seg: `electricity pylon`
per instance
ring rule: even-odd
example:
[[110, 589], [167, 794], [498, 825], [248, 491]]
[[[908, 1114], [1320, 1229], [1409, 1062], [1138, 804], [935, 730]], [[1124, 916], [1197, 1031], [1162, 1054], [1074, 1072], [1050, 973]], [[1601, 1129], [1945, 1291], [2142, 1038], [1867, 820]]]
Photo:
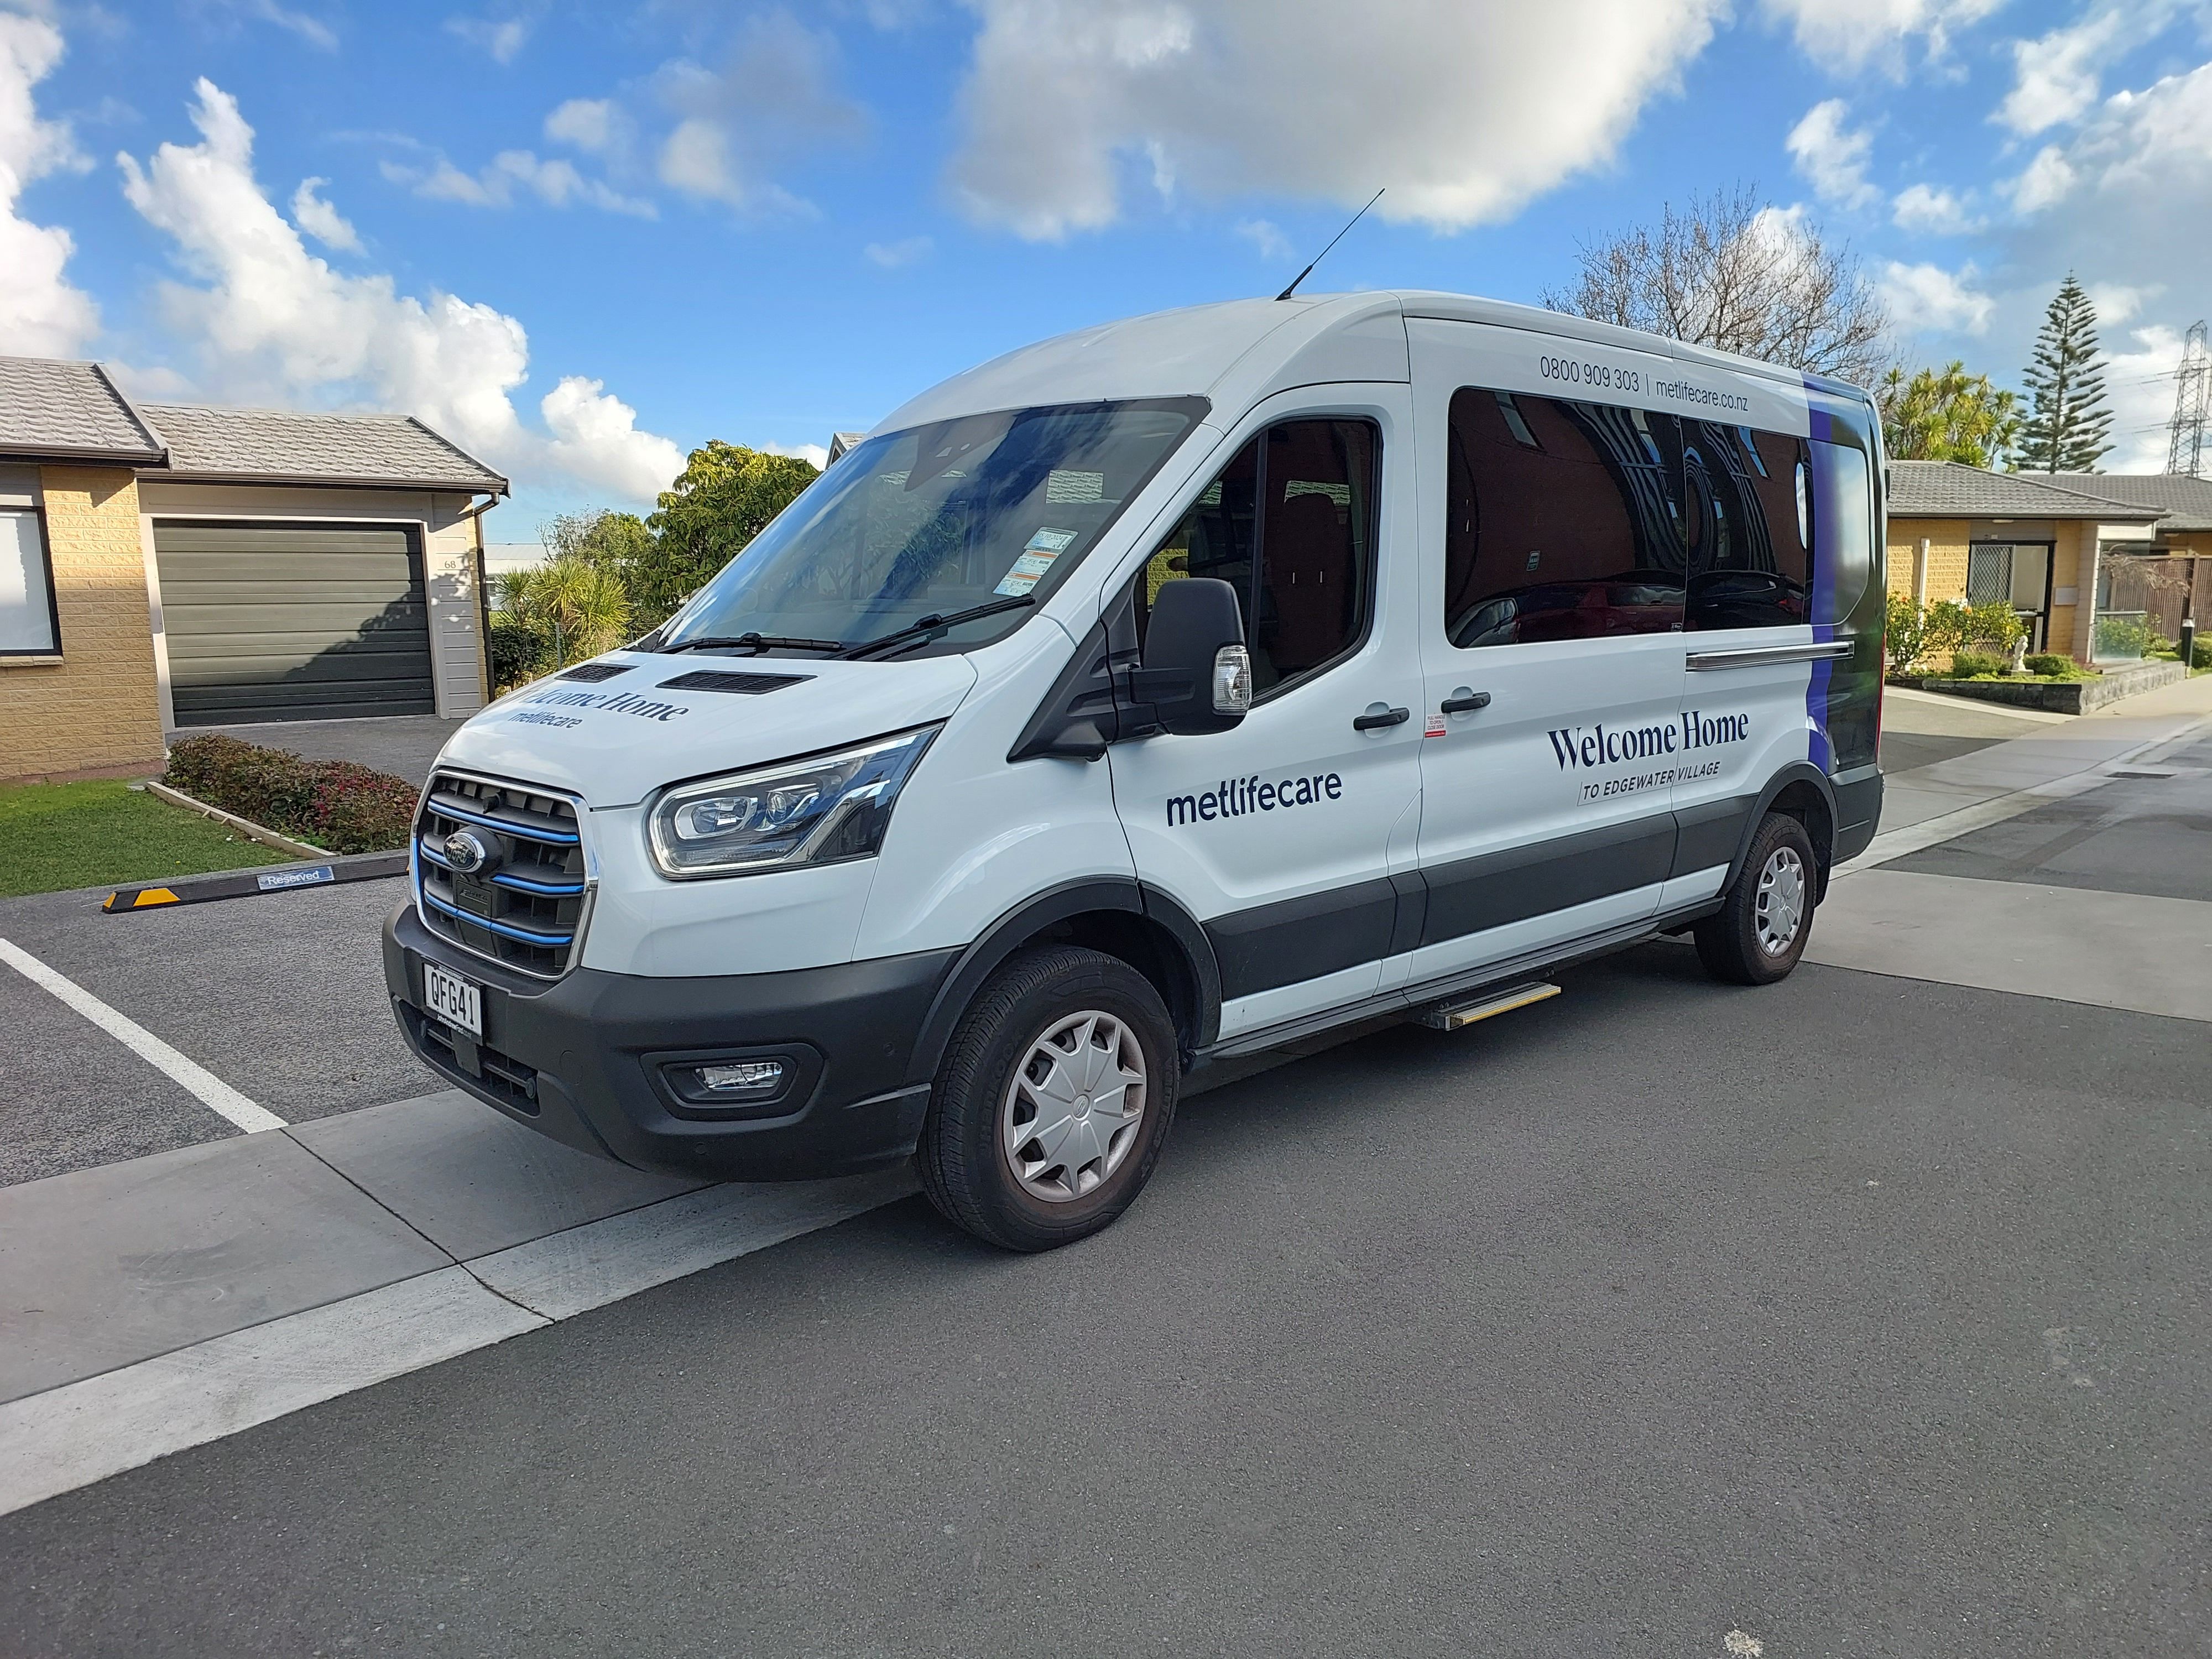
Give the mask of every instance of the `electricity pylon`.
[[2200, 320], [2188, 329], [2181, 358], [2175, 372], [2177, 385], [2175, 407], [2169, 428], [2170, 439], [2166, 472], [2171, 475], [2203, 476], [2207, 424], [2212, 424], [2212, 351], [2208, 351], [2206, 322]]

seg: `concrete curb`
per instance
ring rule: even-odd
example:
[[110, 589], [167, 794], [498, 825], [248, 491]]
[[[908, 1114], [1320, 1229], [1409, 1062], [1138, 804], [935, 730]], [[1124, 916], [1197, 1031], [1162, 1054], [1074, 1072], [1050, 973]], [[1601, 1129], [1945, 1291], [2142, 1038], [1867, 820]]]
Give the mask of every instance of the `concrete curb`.
[[286, 836], [233, 813], [203, 802], [157, 781], [149, 781], [143, 787], [159, 799], [223, 823], [253, 839], [304, 860], [325, 860], [334, 856], [330, 850]]
[[[0, 1189], [0, 1487], [3, 1514], [162, 1456], [568, 1317], [905, 1198], [916, 1189], [907, 1168], [801, 1184], [699, 1186], [592, 1159], [513, 1125], [455, 1091]], [[143, 1263], [177, 1256], [222, 1267], [180, 1284], [149, 1279]]]

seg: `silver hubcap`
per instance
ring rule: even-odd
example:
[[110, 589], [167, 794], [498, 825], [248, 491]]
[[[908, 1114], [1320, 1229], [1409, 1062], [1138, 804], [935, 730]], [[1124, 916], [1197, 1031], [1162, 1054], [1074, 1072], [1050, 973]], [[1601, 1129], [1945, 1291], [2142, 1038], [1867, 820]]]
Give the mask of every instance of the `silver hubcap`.
[[1055, 1022], [1034, 1042], [1012, 1077], [1001, 1108], [1001, 1144], [1009, 1168], [1025, 1193], [1046, 1201], [1065, 1202], [1091, 1194], [1114, 1173], [1136, 1142], [1146, 1100], [1147, 1075], [1144, 1053], [1134, 1032], [1113, 1015], [1086, 1010]]
[[1775, 957], [1786, 953], [1798, 935], [1805, 912], [1807, 890], [1804, 864], [1794, 848], [1784, 847], [1772, 852], [1759, 874], [1755, 906], [1755, 922], [1759, 945], [1765, 953]]

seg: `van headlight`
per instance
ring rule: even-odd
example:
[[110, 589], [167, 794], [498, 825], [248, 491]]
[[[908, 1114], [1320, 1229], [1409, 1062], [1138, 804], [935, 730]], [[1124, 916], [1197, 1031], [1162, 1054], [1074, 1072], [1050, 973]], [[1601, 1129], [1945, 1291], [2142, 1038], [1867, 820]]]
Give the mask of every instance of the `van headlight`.
[[648, 813], [648, 840], [653, 860], [662, 875], [674, 878], [725, 876], [842, 861], [875, 854], [889, 824], [897, 793], [939, 728], [934, 726], [846, 750], [677, 787], [665, 792]]

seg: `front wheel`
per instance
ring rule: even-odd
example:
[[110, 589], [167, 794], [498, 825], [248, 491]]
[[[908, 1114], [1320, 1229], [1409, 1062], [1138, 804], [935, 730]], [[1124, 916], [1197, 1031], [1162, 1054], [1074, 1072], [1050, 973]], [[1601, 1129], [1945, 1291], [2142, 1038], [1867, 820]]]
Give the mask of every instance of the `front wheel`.
[[1807, 946], [1817, 884], [1816, 854], [1802, 823], [1785, 814], [1769, 813], [1754, 835], [1747, 857], [1717, 912], [1697, 922], [1693, 933], [1700, 961], [1713, 977], [1729, 984], [1762, 985], [1779, 981], [1794, 969]]
[[1177, 1097], [1178, 1048], [1174, 1025], [1157, 990], [1127, 963], [1096, 951], [1055, 945], [1018, 953], [988, 981], [960, 1022], [936, 1078], [915, 1159], [923, 1190], [940, 1212], [975, 1236], [1006, 1249], [1035, 1252], [1074, 1241], [1107, 1226], [1127, 1208], [1148, 1181], [1165, 1140]]

